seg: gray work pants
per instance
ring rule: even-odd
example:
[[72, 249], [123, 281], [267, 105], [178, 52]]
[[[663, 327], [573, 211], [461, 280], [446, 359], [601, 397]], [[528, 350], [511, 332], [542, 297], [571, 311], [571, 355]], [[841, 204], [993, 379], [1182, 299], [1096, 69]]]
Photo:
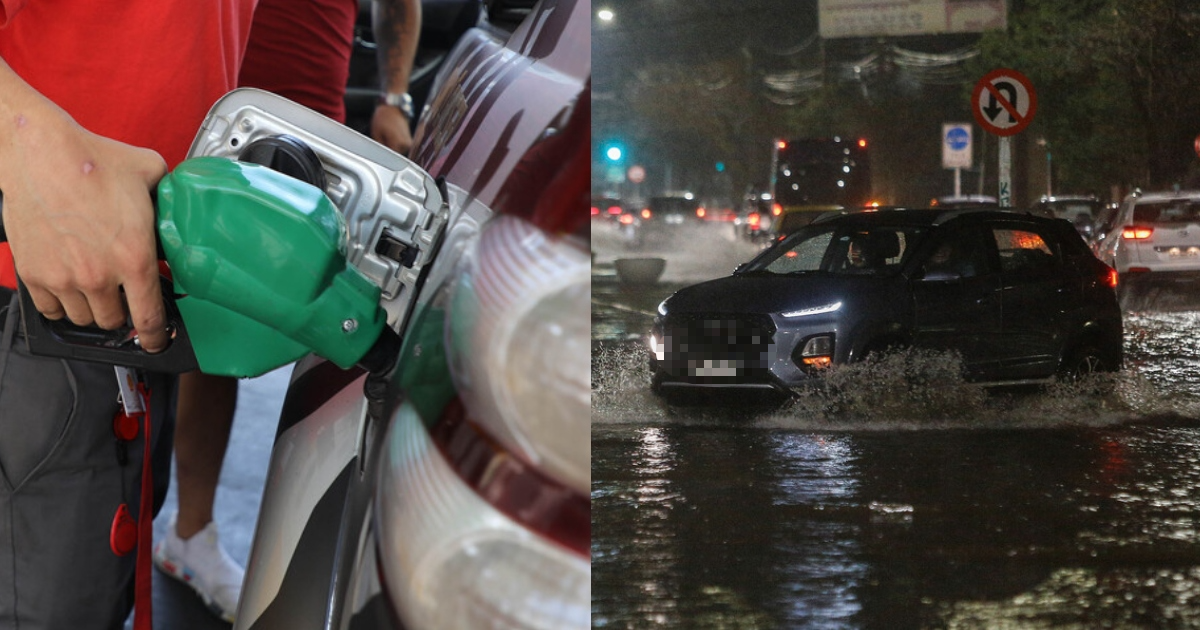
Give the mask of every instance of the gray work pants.
[[[134, 440], [119, 446], [112, 428], [118, 405], [118, 388], [113, 366], [29, 356], [21, 336], [17, 303], [7, 290], [0, 288], [0, 425], [0, 630], [121, 629], [132, 607], [136, 552], [118, 558], [109, 547], [110, 530], [117, 507], [124, 502], [135, 520], [139, 511], [144, 441], [141, 429]], [[156, 375], [146, 376], [151, 389], [153, 459], [156, 490], [155, 513], [161, 505], [170, 477], [170, 458], [173, 424], [166, 419], [174, 404], [173, 379]]]

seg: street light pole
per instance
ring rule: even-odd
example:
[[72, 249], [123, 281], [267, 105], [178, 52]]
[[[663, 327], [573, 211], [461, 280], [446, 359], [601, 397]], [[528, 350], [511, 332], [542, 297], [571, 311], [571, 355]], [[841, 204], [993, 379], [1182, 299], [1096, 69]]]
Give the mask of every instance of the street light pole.
[[1045, 151], [1046, 159], [1046, 169], [1045, 173], [1046, 183], [1046, 197], [1052, 197], [1052, 156], [1048, 141], [1043, 137], [1039, 137], [1037, 141], [1038, 146], [1042, 147]]
[[1053, 196], [1052, 189], [1052, 155], [1047, 145], [1046, 158], [1046, 177], [1047, 197]]

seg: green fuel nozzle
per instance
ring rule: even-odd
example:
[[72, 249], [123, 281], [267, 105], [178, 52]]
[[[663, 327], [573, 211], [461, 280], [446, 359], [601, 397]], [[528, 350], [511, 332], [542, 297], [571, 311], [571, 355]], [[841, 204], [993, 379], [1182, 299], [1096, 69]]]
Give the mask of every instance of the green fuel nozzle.
[[368, 369], [385, 369], [399, 340], [386, 323], [386, 313], [380, 305], [380, 288], [346, 260], [346, 221], [324, 192], [312, 185], [260, 165], [213, 157], [198, 157], [181, 163], [159, 183], [157, 194], [159, 240], [172, 274], [176, 302], [201, 371], [212, 374], [245, 377], [261, 375], [312, 352], [345, 369], [366, 362]]

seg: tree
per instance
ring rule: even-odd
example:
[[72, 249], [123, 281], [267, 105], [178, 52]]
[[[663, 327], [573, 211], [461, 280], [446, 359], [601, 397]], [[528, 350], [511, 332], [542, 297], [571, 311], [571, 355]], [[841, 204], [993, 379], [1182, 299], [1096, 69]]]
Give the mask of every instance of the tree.
[[1193, 157], [1191, 142], [1200, 129], [1200, 93], [1192, 87], [1200, 85], [1200, 21], [1191, 0], [1092, 0], [1068, 3], [1051, 0], [1026, 0], [1011, 16], [1009, 30], [984, 34], [979, 43], [981, 53], [971, 66], [976, 77], [995, 67], [1010, 67], [1027, 74], [1037, 90], [1039, 104], [1033, 130], [1042, 133], [1054, 151], [1059, 190], [1102, 191], [1113, 185], [1165, 188], [1184, 178]]

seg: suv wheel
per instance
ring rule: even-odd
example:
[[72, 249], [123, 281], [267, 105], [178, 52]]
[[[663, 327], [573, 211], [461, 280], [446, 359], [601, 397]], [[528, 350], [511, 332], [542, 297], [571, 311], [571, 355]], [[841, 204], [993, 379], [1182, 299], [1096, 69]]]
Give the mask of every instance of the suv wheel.
[[1090, 344], [1084, 344], [1067, 354], [1062, 363], [1059, 370], [1059, 379], [1073, 382], [1092, 374], [1102, 372], [1111, 372], [1115, 370], [1103, 353], [1097, 348]]

